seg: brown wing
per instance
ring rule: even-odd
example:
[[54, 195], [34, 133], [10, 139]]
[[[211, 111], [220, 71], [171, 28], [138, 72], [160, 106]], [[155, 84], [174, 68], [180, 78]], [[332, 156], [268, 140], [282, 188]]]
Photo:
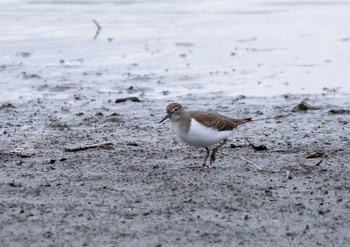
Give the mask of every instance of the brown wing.
[[232, 130], [238, 126], [247, 122], [251, 122], [251, 119], [233, 119], [216, 113], [201, 111], [190, 111], [190, 116], [194, 118], [196, 120], [204, 125], [209, 127], [218, 129], [219, 131], [223, 131]]

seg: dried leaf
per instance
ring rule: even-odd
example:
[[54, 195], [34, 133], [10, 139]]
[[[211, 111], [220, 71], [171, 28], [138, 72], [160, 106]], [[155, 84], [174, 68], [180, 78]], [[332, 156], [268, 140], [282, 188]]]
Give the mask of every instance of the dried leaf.
[[137, 102], [141, 102], [139, 98], [137, 97], [128, 97], [126, 98], [119, 98], [115, 100], [115, 103], [120, 103], [130, 100], [128, 101]]
[[262, 144], [262, 145], [257, 146], [253, 144], [246, 138], [246, 139], [250, 146], [252, 146], [254, 150], [259, 151], [267, 150], [267, 147], [266, 146]]
[[310, 150], [307, 152], [307, 157], [305, 157], [309, 159], [316, 158], [325, 158], [328, 156], [324, 153], [318, 152], [316, 151]]

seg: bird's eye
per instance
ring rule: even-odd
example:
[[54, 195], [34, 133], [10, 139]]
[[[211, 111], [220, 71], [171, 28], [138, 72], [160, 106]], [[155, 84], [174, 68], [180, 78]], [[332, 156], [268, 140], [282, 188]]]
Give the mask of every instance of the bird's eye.
[[177, 112], [178, 110], [178, 108], [176, 108], [172, 111]]

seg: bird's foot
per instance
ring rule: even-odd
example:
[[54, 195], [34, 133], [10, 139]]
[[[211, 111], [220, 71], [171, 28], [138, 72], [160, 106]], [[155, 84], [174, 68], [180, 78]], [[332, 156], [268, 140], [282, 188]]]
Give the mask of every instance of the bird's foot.
[[227, 140], [228, 139], [224, 139], [218, 146], [214, 148], [211, 154], [210, 159], [210, 164], [214, 163], [216, 159], [216, 155], [215, 157], [217, 151], [218, 151], [219, 148], [225, 144], [226, 144]]
[[210, 151], [208, 147], [205, 147], [207, 153], [203, 163], [202, 166], [203, 167], [208, 167], [206, 164], [206, 162], [209, 156], [210, 152]]
[[217, 147], [215, 148], [214, 148], [210, 156], [210, 164], [213, 164], [215, 162], [216, 158], [216, 156], [215, 156], [218, 149], [218, 147]]

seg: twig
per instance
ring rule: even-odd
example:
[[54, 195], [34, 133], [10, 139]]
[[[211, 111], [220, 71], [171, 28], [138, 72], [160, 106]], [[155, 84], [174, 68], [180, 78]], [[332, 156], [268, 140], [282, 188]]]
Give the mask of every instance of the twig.
[[95, 35], [93, 39], [95, 40], [99, 34], [101, 29], [103, 28], [98, 24], [96, 20], [92, 19], [94, 20], [92, 20], [97, 27], [97, 30]]
[[260, 171], [266, 171], [274, 173], [278, 173], [282, 171], [283, 170], [266, 170], [262, 168], [253, 162], [248, 160], [241, 156], [239, 158], [244, 161], [252, 165], [258, 169]]
[[253, 162], [246, 159], [241, 156], [239, 158], [244, 161], [252, 165], [258, 169], [260, 171], [264, 171], [264, 169], [263, 169], [259, 166]]
[[323, 157], [320, 161], [315, 164], [315, 166], [318, 166], [322, 163], [323, 159]]
[[81, 146], [70, 148], [65, 148], [65, 151], [70, 152], [74, 152], [88, 149], [100, 147], [106, 149], [111, 149], [113, 148], [109, 146], [113, 144], [109, 142], [106, 143], [95, 144], [89, 145]]

